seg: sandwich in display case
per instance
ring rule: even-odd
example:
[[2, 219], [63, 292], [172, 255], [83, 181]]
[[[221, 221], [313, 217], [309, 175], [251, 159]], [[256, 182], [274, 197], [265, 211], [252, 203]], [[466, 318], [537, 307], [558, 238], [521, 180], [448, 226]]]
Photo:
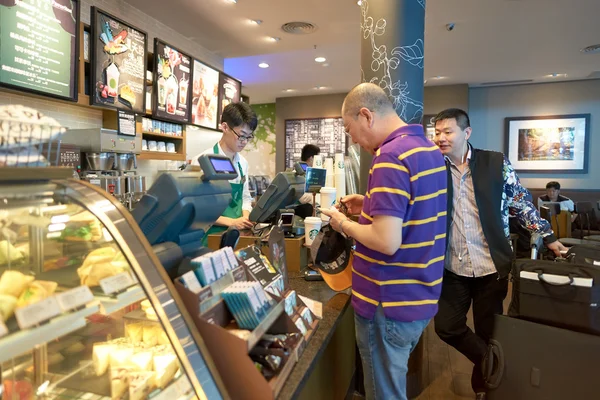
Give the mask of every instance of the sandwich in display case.
[[164, 270], [153, 250], [130, 215], [113, 197], [85, 182], [67, 179], [39, 181], [40, 172], [35, 171], [38, 181], [9, 181], [15, 174], [5, 167], [0, 175], [0, 399], [22, 399], [45, 398], [68, 399], [219, 399], [228, 397], [203, 343]]

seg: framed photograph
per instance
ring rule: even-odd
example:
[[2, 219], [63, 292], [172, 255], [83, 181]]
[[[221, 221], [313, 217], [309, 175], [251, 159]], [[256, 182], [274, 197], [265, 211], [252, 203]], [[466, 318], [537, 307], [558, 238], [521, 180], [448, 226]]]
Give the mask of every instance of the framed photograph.
[[574, 114], [567, 115], [505, 118], [505, 153], [517, 172], [546, 173], [588, 173], [588, 152], [590, 133], [590, 114]]

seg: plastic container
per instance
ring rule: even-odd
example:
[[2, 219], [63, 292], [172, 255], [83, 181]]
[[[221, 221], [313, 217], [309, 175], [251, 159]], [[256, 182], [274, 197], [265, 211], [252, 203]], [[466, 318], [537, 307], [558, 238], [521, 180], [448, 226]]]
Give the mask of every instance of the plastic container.
[[305, 231], [305, 244], [309, 246], [312, 245], [313, 240], [315, 239], [321, 228], [322, 222], [320, 218], [316, 217], [308, 217], [304, 219]]

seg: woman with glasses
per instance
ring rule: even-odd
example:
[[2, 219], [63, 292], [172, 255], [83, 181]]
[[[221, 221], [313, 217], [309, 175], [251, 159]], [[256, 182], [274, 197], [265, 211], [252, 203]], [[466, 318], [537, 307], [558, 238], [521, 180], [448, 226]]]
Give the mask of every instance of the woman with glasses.
[[227, 105], [222, 112], [220, 127], [223, 133], [221, 140], [212, 147], [194, 158], [192, 163], [198, 165], [198, 158], [205, 154], [216, 154], [225, 155], [231, 159], [238, 175], [236, 179], [230, 181], [232, 193], [232, 198], [228, 207], [209, 230], [203, 239], [203, 246], [207, 243], [208, 235], [222, 232], [231, 227], [242, 230], [251, 228], [253, 225], [248, 218], [252, 208], [252, 197], [250, 193], [248, 181], [248, 162], [240, 153], [254, 137], [253, 133], [257, 126], [257, 116], [248, 104], [241, 102]]

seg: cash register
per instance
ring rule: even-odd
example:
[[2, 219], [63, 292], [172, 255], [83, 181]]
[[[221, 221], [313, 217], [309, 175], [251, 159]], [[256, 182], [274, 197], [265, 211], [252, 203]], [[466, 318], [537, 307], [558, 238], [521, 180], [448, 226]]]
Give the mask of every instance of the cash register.
[[199, 157], [201, 173], [196, 172], [176, 171], [161, 174], [132, 211], [132, 215], [159, 257], [169, 275], [176, 275], [179, 262], [185, 257], [194, 257], [210, 250], [200, 247], [201, 241], [206, 233], [227, 207], [231, 200], [231, 187], [228, 181], [237, 178], [237, 173], [230, 159], [226, 156], [210, 154]]

